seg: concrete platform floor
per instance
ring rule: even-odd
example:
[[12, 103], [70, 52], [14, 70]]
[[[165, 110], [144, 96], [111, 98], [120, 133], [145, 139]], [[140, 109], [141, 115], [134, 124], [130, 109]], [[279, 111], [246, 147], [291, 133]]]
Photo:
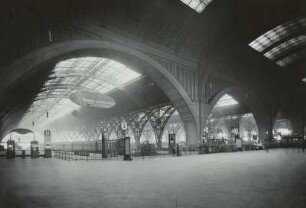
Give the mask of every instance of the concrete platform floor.
[[26, 208], [84, 208], [99, 207], [116, 208], [120, 207], [131, 208], [163, 207], [167, 208], [178, 207], [182, 208], [209, 207], [270, 207], [278, 208], [283, 207], [306, 207], [306, 154], [295, 150], [276, 149], [268, 152], [258, 151], [231, 153], [224, 153], [205, 155], [194, 155], [176, 158], [161, 158], [139, 159], [129, 162], [112, 160], [102, 161], [64, 161], [56, 159], [30, 159], [0, 160], [0, 208]]

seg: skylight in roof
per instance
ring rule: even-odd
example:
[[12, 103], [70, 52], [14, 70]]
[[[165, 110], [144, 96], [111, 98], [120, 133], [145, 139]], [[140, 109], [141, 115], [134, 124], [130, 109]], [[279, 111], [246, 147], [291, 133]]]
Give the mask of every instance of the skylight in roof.
[[124, 65], [111, 59], [92, 57], [83, 57], [81, 58], [75, 58], [63, 61], [57, 64], [54, 70], [55, 79], [50, 80], [45, 84], [50, 86], [55, 83], [68, 84], [73, 80], [75, 83], [79, 83], [79, 86], [83, 86], [88, 88], [92, 91], [97, 91], [102, 93], [106, 93], [131, 81], [135, 79], [140, 77], [140, 74], [136, 72], [131, 70]]
[[303, 53], [304, 55], [303, 51], [299, 51], [301, 52], [294, 53], [287, 56], [281, 59], [276, 62], [279, 66], [285, 67], [297, 60], [301, 58], [302, 56], [303, 58]]
[[181, 2], [182, 2], [194, 10], [199, 13], [201, 13], [205, 8], [212, 0], [181, 0]]
[[304, 82], [306, 82], [306, 77], [301, 80]]
[[283, 54], [287, 51], [297, 47], [302, 46], [306, 44], [306, 35], [301, 35], [297, 37], [296, 37], [284, 42], [273, 48], [269, 51], [264, 54], [267, 58], [274, 60], [279, 58]]
[[239, 103], [234, 99], [234, 98], [227, 94], [226, 94], [222, 97], [221, 97], [215, 106], [216, 107], [221, 107], [235, 105]]
[[269, 59], [274, 61], [277, 64], [282, 67], [287, 66], [292, 63], [299, 58], [299, 53], [295, 52], [291, 53], [293, 49], [305, 47], [306, 45], [306, 38], [303, 34], [306, 28], [306, 18], [301, 18], [293, 21], [289, 21], [270, 30], [265, 33], [257, 38], [248, 45], [259, 52]]
[[102, 93], [107, 93], [117, 88], [121, 89], [126, 85], [141, 78], [142, 75], [130, 69], [124, 65], [111, 59], [95, 57], [83, 57], [79, 58], [74, 58], [59, 62], [54, 68], [53, 73], [50, 77], [51, 79], [47, 81], [42, 89], [42, 92], [38, 94], [27, 114], [25, 115], [23, 121], [33, 119], [33, 115], [35, 115], [34, 121], [46, 117], [46, 113], [48, 112], [48, 122], [57, 119], [62, 116], [70, 113], [74, 110], [78, 110], [80, 107], [71, 102], [68, 98], [70, 94], [78, 90], [85, 90]]

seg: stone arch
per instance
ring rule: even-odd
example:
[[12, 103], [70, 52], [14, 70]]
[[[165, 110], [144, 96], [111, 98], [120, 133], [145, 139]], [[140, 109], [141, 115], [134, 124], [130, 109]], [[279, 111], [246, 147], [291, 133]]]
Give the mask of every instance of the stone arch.
[[[238, 92], [242, 94], [246, 97], [243, 101], [247, 107], [251, 110], [255, 119], [258, 129], [259, 133], [259, 137], [262, 141], [263, 140], [267, 138], [267, 132], [269, 129], [269, 112], [267, 108], [261, 103], [259, 98], [253, 93], [239, 86], [232, 86], [226, 88], [222, 90], [213, 97], [209, 104], [209, 110], [207, 116], [204, 118], [203, 123], [207, 120], [208, 116], [211, 112], [216, 104], [220, 99], [220, 98], [226, 94], [230, 94], [234, 92]], [[235, 96], [232, 97], [235, 99]]]
[[[107, 57], [113, 59], [129, 66], [135, 70], [143, 73], [150, 77], [152, 81], [156, 83], [159, 88], [166, 94], [172, 103], [173, 103], [180, 114], [185, 126], [186, 130], [188, 145], [195, 145], [198, 137], [197, 132], [197, 112], [190, 98], [184, 89], [174, 77], [160, 64], [144, 53], [121, 44], [106, 40], [74, 40], [55, 44], [41, 48], [22, 57], [14, 62], [5, 69], [7, 75], [6, 79], [2, 83], [2, 89], [6, 89], [10, 87], [11, 84], [16, 82], [27, 74], [39, 70], [41, 65], [48, 63], [53, 63], [70, 57], [90, 55]], [[1, 94], [5, 91], [1, 91], [0, 94]]]

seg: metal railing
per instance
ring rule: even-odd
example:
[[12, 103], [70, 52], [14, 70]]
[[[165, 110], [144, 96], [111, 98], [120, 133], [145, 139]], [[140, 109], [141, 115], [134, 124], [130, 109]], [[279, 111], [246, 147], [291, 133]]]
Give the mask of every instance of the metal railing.
[[[52, 155], [52, 157], [59, 159], [66, 160], [102, 160], [102, 156], [101, 152], [80, 151], [75, 151], [57, 150], [53, 150]], [[117, 155], [115, 156], [108, 156], [108, 159], [119, 159], [123, 156]]]
[[[104, 159], [113, 160], [118, 160], [123, 159], [123, 155], [112, 153], [107, 154], [107, 158], [102, 158], [102, 155], [100, 151], [96, 152], [83, 150], [74, 151], [64, 150], [53, 150], [51, 155], [55, 158], [65, 160], [86, 160], [84, 161], [93, 160], [100, 160]], [[185, 148], [180, 149], [178, 153], [176, 148], [173, 152], [173, 149], [164, 148], [159, 150], [156, 149], [152, 150], [142, 150], [138, 148], [138, 149], [130, 149], [131, 157], [135, 159], [138, 158], [146, 159], [144, 158], [161, 158], [170, 157], [185, 156], [199, 154], [199, 150], [195, 149], [189, 150]]]

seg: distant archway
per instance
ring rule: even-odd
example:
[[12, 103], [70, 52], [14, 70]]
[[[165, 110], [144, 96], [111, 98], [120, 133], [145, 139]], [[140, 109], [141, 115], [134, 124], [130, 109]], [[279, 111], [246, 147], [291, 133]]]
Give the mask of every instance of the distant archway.
[[228, 94], [240, 103], [243, 103], [250, 111], [253, 115], [257, 125], [258, 129], [258, 135], [261, 140], [264, 140], [267, 136], [267, 132], [269, 128], [269, 115], [267, 110], [260, 101], [260, 99], [253, 93], [239, 86], [233, 86], [224, 89], [217, 94], [211, 101], [209, 104], [209, 112], [208, 116], [210, 114], [217, 103], [224, 95]]

